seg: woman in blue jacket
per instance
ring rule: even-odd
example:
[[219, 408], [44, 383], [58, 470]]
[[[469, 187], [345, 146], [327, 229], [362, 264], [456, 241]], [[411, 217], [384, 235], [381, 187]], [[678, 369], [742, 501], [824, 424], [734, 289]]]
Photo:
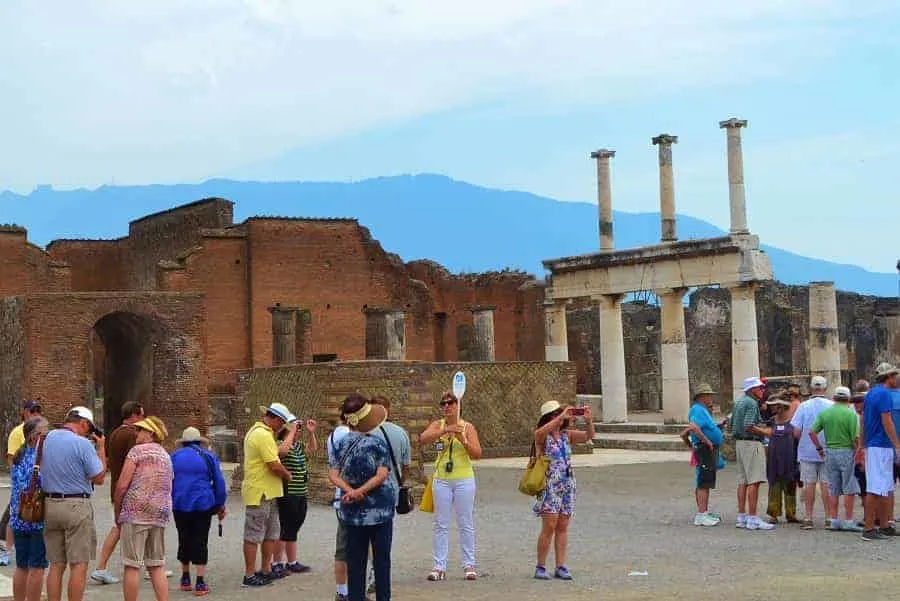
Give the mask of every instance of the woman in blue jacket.
[[[180, 585], [182, 591], [194, 591], [195, 597], [209, 594], [209, 587], [205, 580], [205, 573], [208, 560], [208, 538], [213, 514], [217, 514], [221, 521], [226, 513], [227, 488], [217, 455], [207, 450], [208, 440], [202, 437], [197, 428], [187, 427], [178, 443], [182, 446], [172, 454], [174, 476], [173, 487], [173, 513], [178, 535], [178, 545], [177, 558], [182, 565], [182, 575]], [[196, 568], [196, 584], [192, 587], [190, 569], [192, 563]]]

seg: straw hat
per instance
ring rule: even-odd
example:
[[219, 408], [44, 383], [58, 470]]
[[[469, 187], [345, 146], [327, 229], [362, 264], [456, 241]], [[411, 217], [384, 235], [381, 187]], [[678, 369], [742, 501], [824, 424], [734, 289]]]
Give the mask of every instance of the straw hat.
[[167, 438], [168, 433], [164, 423], [160, 418], [153, 416], [148, 416], [134, 424], [135, 427], [150, 432], [154, 437], [157, 442], [161, 442]]
[[560, 409], [561, 407], [560, 403], [554, 400], [543, 403], [540, 409], [541, 418]]
[[703, 395], [716, 395], [717, 393], [713, 390], [711, 386], [705, 383], [700, 383], [694, 393], [694, 398]]

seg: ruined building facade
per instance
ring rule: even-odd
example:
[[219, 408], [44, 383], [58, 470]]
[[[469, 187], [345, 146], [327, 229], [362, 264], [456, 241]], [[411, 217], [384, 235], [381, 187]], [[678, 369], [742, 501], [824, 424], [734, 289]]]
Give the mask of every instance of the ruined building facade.
[[[126, 237], [113, 240], [55, 240], [44, 250], [28, 242], [25, 229], [15, 226], [0, 227], [0, 409], [8, 425], [14, 423], [21, 398], [42, 398], [52, 420], [61, 418], [66, 408], [77, 403], [92, 406], [107, 429], [117, 424], [120, 403], [134, 399], [144, 401], [148, 411], [164, 416], [176, 436], [185, 425], [231, 425], [238, 371], [280, 363], [302, 363], [375, 359], [401, 359], [434, 362], [481, 361], [544, 361], [544, 282], [517, 271], [455, 276], [431, 261], [406, 262], [387, 252], [353, 219], [296, 219], [257, 217], [235, 224], [230, 200], [207, 199], [133, 221]], [[847, 379], [866, 374], [877, 360], [900, 356], [897, 301], [839, 293], [840, 335]], [[805, 288], [771, 285], [760, 287], [757, 298], [762, 373], [806, 373]], [[702, 289], [692, 295], [686, 317], [692, 385], [704, 380], [730, 396], [729, 298], [725, 290]], [[659, 315], [656, 306], [625, 302], [623, 316], [630, 409], [659, 408]], [[599, 393], [599, 312], [590, 303], [567, 306], [569, 356], [578, 368], [578, 392]]]

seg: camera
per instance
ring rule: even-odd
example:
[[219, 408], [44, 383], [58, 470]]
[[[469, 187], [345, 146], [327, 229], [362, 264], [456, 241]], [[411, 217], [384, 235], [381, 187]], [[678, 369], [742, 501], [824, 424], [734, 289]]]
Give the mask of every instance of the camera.
[[90, 434], [99, 438], [104, 436], [104, 434], [103, 430], [99, 428], [92, 424], [91, 423], [91, 427]]
[[448, 473], [452, 472], [453, 468], [453, 463], [452, 461], [448, 461], [445, 465], [445, 472]]
[[585, 408], [581, 407], [582, 408], [573, 408], [572, 412], [572, 416], [579, 417], [584, 417], [586, 412]]

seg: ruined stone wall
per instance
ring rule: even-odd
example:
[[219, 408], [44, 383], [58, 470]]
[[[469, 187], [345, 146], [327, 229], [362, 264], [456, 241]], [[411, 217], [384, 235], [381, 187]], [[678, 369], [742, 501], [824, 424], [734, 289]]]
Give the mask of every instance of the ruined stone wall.
[[21, 298], [11, 298], [0, 299], [0, 425], [2, 434], [5, 438], [18, 423], [23, 398], [23, 388], [25, 373], [25, 336], [21, 320], [22, 303]]
[[200, 230], [204, 228], [224, 228], [233, 225], [233, 203], [223, 199], [204, 199], [166, 211], [144, 217], [129, 224], [128, 246], [128, 290], [153, 290], [156, 286], [156, 271], [157, 263], [162, 260], [172, 260], [197, 245], [200, 239]]
[[47, 253], [27, 240], [27, 230], [18, 226], [0, 225], [0, 298], [24, 293], [44, 291], [65, 291], [71, 288], [71, 275], [69, 267], [55, 260]]
[[[391, 400], [391, 419], [408, 430], [413, 446], [412, 478], [423, 483], [423, 462], [434, 459], [434, 450], [419, 448], [418, 437], [431, 420], [439, 418], [438, 403], [441, 392], [450, 388], [453, 373], [461, 368], [467, 376], [467, 391], [462, 402], [462, 416], [476, 426], [486, 457], [528, 454], [541, 403], [553, 399], [575, 403], [575, 372], [572, 363], [472, 363], [462, 364], [417, 362], [369, 361], [360, 362], [312, 364], [266, 368], [244, 371], [239, 375], [238, 434], [242, 437], [249, 425], [260, 417], [259, 406], [274, 402], [284, 402], [300, 419], [315, 418], [321, 425], [318, 434], [322, 443], [337, 423], [340, 403], [348, 393], [357, 391], [369, 396], [380, 394]], [[311, 472], [310, 494], [317, 502], [331, 501], [333, 489], [327, 482], [325, 452], [320, 452], [310, 460]]]
[[72, 276], [72, 291], [81, 292], [126, 290], [128, 286], [128, 246], [127, 239], [115, 240], [55, 240], [47, 246], [47, 251], [54, 260], [62, 261], [70, 265]]
[[545, 286], [544, 282], [532, 281], [527, 281], [518, 288], [516, 311], [516, 359], [522, 361], [543, 361], [545, 357], [545, 331], [544, 312]]
[[147, 366], [152, 372], [152, 393], [145, 403], [146, 413], [158, 415], [164, 419], [174, 440], [188, 424], [206, 428], [207, 418], [206, 369], [204, 355], [206, 329], [202, 294], [128, 293], [64, 293], [27, 295], [14, 301], [21, 304], [20, 319], [26, 343], [24, 357], [26, 368], [22, 396], [44, 399], [45, 414], [51, 422], [62, 420], [67, 409], [74, 405], [94, 406], [94, 388], [91, 352], [93, 327], [102, 317], [120, 312], [132, 313], [154, 322], [152, 354]]

